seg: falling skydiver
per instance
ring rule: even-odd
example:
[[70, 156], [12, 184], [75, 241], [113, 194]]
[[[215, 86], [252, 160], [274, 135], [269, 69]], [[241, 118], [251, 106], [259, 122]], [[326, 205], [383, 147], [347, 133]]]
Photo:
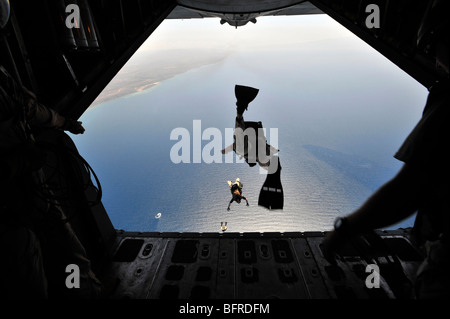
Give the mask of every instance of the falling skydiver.
[[225, 221], [226, 222], [221, 222], [221, 229], [223, 232], [227, 230], [227, 222]]
[[231, 181], [227, 181], [228, 185], [229, 185], [232, 196], [232, 198], [229, 203], [227, 209], [229, 212], [232, 201], [236, 201], [239, 205], [242, 199], [244, 199], [246, 201], [246, 205], [249, 206], [249, 205], [248, 201], [246, 197], [242, 195], [242, 190], [243, 186], [238, 177], [233, 184]]
[[222, 150], [222, 154], [226, 154], [232, 150], [238, 155], [245, 158], [245, 160], [250, 167], [255, 166], [257, 162], [261, 168], [267, 170], [267, 176], [259, 195], [258, 205], [271, 209], [282, 209], [284, 205], [284, 195], [280, 177], [281, 167], [279, 157], [275, 155], [279, 150], [268, 144], [263, 130], [263, 126], [261, 122], [256, 122], [244, 121], [243, 113], [248, 109], [248, 104], [255, 99], [259, 91], [258, 89], [246, 86], [239, 85], [235, 85], [236, 107], [236, 113], [234, 137], [234, 143]]

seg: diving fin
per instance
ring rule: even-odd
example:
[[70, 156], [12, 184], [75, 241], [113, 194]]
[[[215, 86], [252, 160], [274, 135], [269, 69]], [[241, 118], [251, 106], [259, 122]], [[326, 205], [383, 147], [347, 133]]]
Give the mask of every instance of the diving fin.
[[235, 94], [237, 101], [236, 103], [237, 107], [237, 113], [242, 114], [248, 108], [248, 104], [253, 101], [256, 97], [259, 91], [260, 90], [252, 87], [251, 87], [239, 85], [235, 85]]
[[271, 174], [267, 174], [266, 179], [260, 191], [258, 202], [258, 205], [270, 209], [283, 209], [284, 203], [284, 194], [282, 185], [281, 180], [281, 167], [280, 162], [278, 156], [274, 156], [274, 160], [276, 158], [278, 165], [276, 172]]

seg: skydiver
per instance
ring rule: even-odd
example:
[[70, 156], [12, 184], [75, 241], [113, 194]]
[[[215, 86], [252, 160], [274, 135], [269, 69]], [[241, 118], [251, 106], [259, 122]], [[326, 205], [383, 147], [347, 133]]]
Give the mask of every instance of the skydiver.
[[226, 222], [221, 222], [221, 229], [223, 232], [227, 230], [227, 222], [225, 221]]
[[[222, 154], [226, 154], [233, 151], [242, 158], [242, 156], [251, 168], [258, 163], [263, 168], [269, 171], [269, 173], [275, 173], [277, 167], [271, 164], [272, 155], [276, 154], [279, 150], [268, 144], [263, 132], [263, 127], [261, 122], [256, 122], [244, 121], [243, 113], [248, 109], [248, 104], [255, 99], [260, 89], [239, 85], [235, 85], [235, 95], [237, 99], [236, 106], [236, 112], [234, 138], [234, 143], [221, 150]], [[258, 147], [263, 147], [265, 150], [259, 150]]]
[[250, 206], [249, 205], [247, 198], [242, 195], [242, 192], [243, 184], [241, 183], [239, 178], [237, 178], [233, 184], [231, 181], [227, 181], [228, 185], [229, 185], [232, 196], [232, 198], [229, 203], [227, 209], [228, 212], [230, 210], [230, 206], [233, 201], [236, 201], [239, 205], [241, 201], [243, 198], [246, 202], [246, 206]]

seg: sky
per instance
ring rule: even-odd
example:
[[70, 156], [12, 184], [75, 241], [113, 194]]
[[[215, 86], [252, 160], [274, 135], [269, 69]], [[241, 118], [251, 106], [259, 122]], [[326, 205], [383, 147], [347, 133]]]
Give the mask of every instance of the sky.
[[[165, 20], [141, 47], [135, 55], [135, 59], [149, 52], [170, 49], [202, 48], [206, 50], [221, 50], [225, 52], [231, 50], [252, 50], [259, 49], [264, 50], [291, 47], [297, 47], [303, 44], [333, 39], [355, 38], [343, 27], [326, 15], [267, 17], [259, 17], [256, 24], [250, 23], [242, 27], [235, 28], [227, 24], [221, 25], [218, 18], [213, 18], [182, 20]], [[361, 42], [353, 44], [355, 49], [361, 49], [365, 47]], [[338, 49], [339, 45], [337, 41], [334, 49]]]

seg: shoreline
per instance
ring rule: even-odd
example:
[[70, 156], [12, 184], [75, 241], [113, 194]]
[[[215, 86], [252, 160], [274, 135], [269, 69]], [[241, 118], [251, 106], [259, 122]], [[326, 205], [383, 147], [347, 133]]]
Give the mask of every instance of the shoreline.
[[[136, 93], [140, 93], [155, 87], [162, 82], [168, 80], [192, 70], [206, 66], [219, 63], [226, 59], [229, 55], [227, 51], [227, 53], [211, 57], [207, 60], [203, 60], [198, 56], [196, 61], [195, 59], [178, 61], [178, 65], [158, 65], [141, 69], [141, 64], [136, 63], [123, 70], [122, 74], [119, 72], [116, 76], [105, 88], [100, 94], [92, 103], [87, 110], [92, 109], [105, 103]], [[152, 75], [147, 78], [147, 73]]]

